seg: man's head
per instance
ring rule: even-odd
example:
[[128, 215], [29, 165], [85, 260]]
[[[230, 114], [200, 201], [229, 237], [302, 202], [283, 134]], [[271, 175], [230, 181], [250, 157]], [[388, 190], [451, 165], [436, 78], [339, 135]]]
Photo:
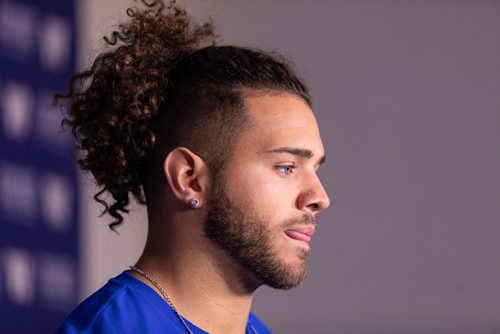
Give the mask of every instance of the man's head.
[[[214, 36], [211, 26], [192, 27], [185, 12], [174, 4], [169, 5], [167, 13], [161, 2], [153, 2], [144, 10], [130, 8], [127, 12], [131, 19], [106, 41], [115, 48], [100, 55], [89, 70], [73, 77], [68, 97], [70, 102], [69, 115], [66, 120], [86, 154], [79, 162], [82, 168], [92, 173], [101, 189], [95, 197], [115, 219], [111, 227], [120, 224], [127, 209], [130, 193], [144, 203], [145, 193], [149, 210], [161, 211], [168, 205], [172, 212], [194, 210], [189, 204], [192, 197], [199, 197], [205, 214], [204, 236], [245, 267], [256, 285], [264, 283], [279, 288], [288, 288], [299, 284], [306, 275], [305, 258], [309, 251], [307, 242], [315, 228], [315, 214], [328, 206], [328, 198], [315, 172], [325, 156], [306, 87], [284, 60], [261, 51], [231, 46], [199, 46]], [[202, 178], [196, 179], [195, 165], [206, 172]], [[112, 200], [102, 200], [103, 192], [110, 192]], [[84, 89], [73, 87], [76, 82], [82, 83]]]
[[[176, 199], [188, 205], [191, 197], [198, 197], [207, 211], [205, 222], [205, 235], [249, 271], [256, 285], [263, 284], [284, 289], [294, 287], [302, 282], [307, 273], [305, 259], [310, 250], [307, 242], [315, 228], [315, 214], [328, 206], [328, 198], [316, 175], [316, 171], [324, 156], [323, 148], [315, 118], [310, 108], [310, 99], [306, 88], [285, 62], [262, 52], [229, 46], [200, 49], [180, 60], [170, 77], [170, 87], [167, 91], [167, 111], [157, 126], [158, 144], [149, 171], [155, 171], [151, 183], [160, 189], [165, 186], [161, 179], [165, 176]], [[207, 194], [199, 184], [200, 192], [189, 188], [195, 177], [189, 178], [184, 187], [177, 189], [182, 180], [178, 173], [181, 169], [195, 173], [196, 168], [190, 166], [186, 155], [196, 155], [208, 166], [211, 176], [211, 189]], [[179, 147], [187, 148], [182, 154], [176, 154]]]

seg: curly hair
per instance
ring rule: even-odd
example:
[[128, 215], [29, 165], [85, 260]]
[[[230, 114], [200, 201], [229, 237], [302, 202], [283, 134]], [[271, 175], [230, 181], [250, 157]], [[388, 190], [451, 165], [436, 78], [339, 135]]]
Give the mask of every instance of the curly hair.
[[[162, 177], [162, 162], [168, 152], [177, 146], [185, 146], [201, 156], [213, 171], [219, 170], [230, 152], [235, 138], [248, 124], [243, 95], [246, 90], [292, 93], [301, 97], [310, 105], [310, 98], [306, 87], [295, 75], [285, 60], [261, 51], [231, 46], [215, 46], [216, 37], [211, 20], [203, 25], [193, 25], [185, 10], [172, 1], [167, 6], [161, 1], [149, 2], [142, 0], [143, 8], [134, 7], [127, 9], [128, 21], [119, 25], [119, 29], [111, 33], [111, 37], [103, 37], [109, 49], [97, 56], [90, 68], [71, 77], [68, 93], [55, 95], [55, 101], [68, 100], [67, 116], [62, 123], [70, 126], [83, 155], [78, 161], [79, 166], [93, 175], [100, 189], [94, 197], [114, 219], [109, 225], [111, 229], [122, 223], [131, 195], [141, 203], [146, 204], [146, 179]], [[113, 199], [104, 198], [107, 192]]]

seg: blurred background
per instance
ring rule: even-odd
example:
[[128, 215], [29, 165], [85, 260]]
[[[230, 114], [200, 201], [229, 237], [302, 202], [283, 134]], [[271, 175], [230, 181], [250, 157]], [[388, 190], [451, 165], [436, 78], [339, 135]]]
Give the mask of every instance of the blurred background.
[[[257, 293], [253, 309], [275, 333], [346, 333], [367, 334], [390, 333], [500, 333], [500, 1], [486, 0], [399, 0], [232, 1], [228, 0], [179, 0], [199, 22], [211, 15], [223, 42], [279, 52], [292, 60], [311, 89], [328, 160], [319, 173], [334, 203], [320, 218], [318, 232], [313, 240], [309, 279], [298, 289], [282, 292], [263, 287]], [[64, 1], [0, 0], [0, 333], [51, 333], [73, 306], [134, 262], [141, 253], [147, 231], [144, 208], [136, 205], [117, 235], [107, 228], [108, 218], [99, 218], [100, 209], [91, 198], [96, 189], [89, 177], [76, 171], [74, 144], [69, 133], [60, 131], [61, 112], [50, 108], [52, 93], [65, 90], [68, 75], [88, 65], [103, 46], [102, 37], [124, 17], [129, 0], [68, 0]]]

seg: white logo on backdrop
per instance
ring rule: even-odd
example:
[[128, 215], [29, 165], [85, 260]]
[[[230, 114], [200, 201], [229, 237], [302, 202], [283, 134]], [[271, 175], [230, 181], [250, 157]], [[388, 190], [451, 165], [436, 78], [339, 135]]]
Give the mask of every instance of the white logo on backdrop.
[[[3, 162], [0, 166], [0, 203], [3, 210], [8, 213], [23, 218], [32, 218], [36, 216], [37, 205], [36, 200], [35, 173], [34, 175], [34, 169], [15, 164]], [[24, 223], [32, 223], [31, 220], [19, 220]]]
[[30, 135], [33, 123], [33, 119], [34, 97], [33, 93], [29, 87], [15, 82], [7, 82], [4, 86], [1, 92], [1, 106], [3, 114], [3, 125], [6, 136], [11, 139], [20, 141], [26, 139]]
[[2, 257], [5, 276], [6, 295], [13, 303], [24, 306], [28, 306], [32, 304], [35, 296], [35, 269], [35, 261], [32, 255], [28, 252], [24, 250], [12, 248], [7, 248]]
[[76, 275], [74, 262], [72, 261], [70, 257], [56, 254], [43, 253], [40, 259], [39, 265], [40, 271], [39, 284], [40, 282], [40, 292], [42, 301], [47, 307], [65, 310], [69, 306], [73, 305], [76, 301]]
[[2, 46], [1, 50], [3, 50], [5, 54], [15, 56], [28, 56], [34, 51], [35, 47], [34, 43], [35, 21], [36, 20], [34, 7], [28, 5], [16, 3], [12, 1], [2, 1], [0, 4], [0, 42]]
[[39, 34], [40, 62], [43, 67], [49, 70], [54, 71], [58, 70], [67, 66], [70, 56], [70, 51], [71, 27], [67, 20], [53, 15], [51, 15], [44, 19], [40, 25]]
[[60, 232], [67, 231], [70, 226], [74, 192], [70, 183], [64, 176], [53, 174], [47, 174], [41, 180], [39, 186], [39, 190], [41, 205], [41, 209], [44, 220], [52, 230]]

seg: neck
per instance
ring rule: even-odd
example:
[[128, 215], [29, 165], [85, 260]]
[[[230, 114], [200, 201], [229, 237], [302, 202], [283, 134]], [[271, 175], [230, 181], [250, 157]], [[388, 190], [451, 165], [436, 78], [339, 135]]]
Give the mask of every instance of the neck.
[[[225, 253], [206, 239], [196, 226], [192, 219], [183, 219], [181, 224], [162, 222], [163, 226], [169, 226], [168, 232], [158, 228], [157, 232], [152, 223], [145, 250], [136, 266], [154, 278], [163, 288], [169, 296], [178, 312], [192, 323], [208, 332], [225, 333], [244, 333], [246, 327], [254, 292], [258, 284], [249, 284], [245, 277], [249, 275]], [[148, 280], [134, 272], [136, 277], [157, 290]]]

